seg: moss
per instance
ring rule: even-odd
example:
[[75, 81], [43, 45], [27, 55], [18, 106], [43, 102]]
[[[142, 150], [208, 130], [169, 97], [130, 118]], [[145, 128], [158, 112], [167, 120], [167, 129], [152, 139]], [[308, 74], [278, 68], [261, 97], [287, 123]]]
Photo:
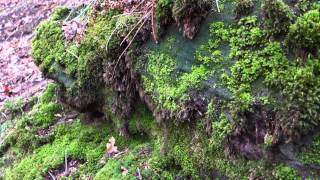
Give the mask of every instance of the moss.
[[56, 119], [55, 115], [59, 112], [61, 111], [61, 105], [55, 103], [49, 102], [51, 103], [43, 104], [38, 108], [36, 109], [32, 115], [33, 122], [32, 123], [37, 126], [42, 126], [40, 127], [46, 128], [53, 124]]
[[319, 165], [320, 163], [319, 155], [320, 151], [319, 152], [320, 146], [320, 140], [319, 135], [318, 135], [313, 138], [312, 145], [306, 148], [300, 153], [300, 157], [299, 158], [304, 164], [308, 164]]
[[11, 148], [16, 149], [19, 153], [21, 155], [31, 152], [35, 149], [41, 145], [43, 140], [36, 134], [38, 129], [43, 128], [47, 128], [55, 122], [56, 120], [55, 114], [60, 113], [62, 109], [61, 105], [57, 104], [55, 94], [54, 94], [56, 86], [55, 84], [50, 84], [44, 94], [40, 97], [40, 101], [32, 107], [32, 110], [21, 115], [21, 117], [16, 117], [16, 119], [12, 120], [15, 126], [11, 127], [9, 133], [6, 137], [1, 144], [1, 153], [4, 153]]
[[140, 135], [141, 133], [142, 135], [146, 134], [150, 137], [154, 137], [156, 134], [158, 130], [158, 125], [152, 114], [144, 105], [141, 105], [136, 108], [135, 112], [132, 116], [129, 121], [129, 132], [131, 133]]
[[66, 17], [67, 17], [67, 16], [70, 12], [71, 10], [69, 8], [61, 6], [57, 7], [54, 11], [54, 12], [51, 17], [51, 19], [56, 20], [61, 20]]
[[[151, 169], [147, 166], [146, 165], [148, 158], [151, 154], [150, 153], [146, 155], [139, 155], [143, 150], [147, 150], [149, 149], [148, 145], [142, 144], [141, 144], [128, 152], [121, 157], [116, 159], [117, 158], [112, 158], [108, 160], [105, 166], [100, 170], [99, 171], [94, 178], [95, 180], [114, 179], [135, 179], [138, 177], [138, 173], [140, 172], [140, 176], [147, 179], [155, 176], [152, 169]], [[123, 173], [125, 169], [129, 171], [127, 173]]]
[[55, 62], [56, 58], [59, 62], [59, 59], [64, 59], [65, 57], [65, 53], [64, 38], [63, 31], [58, 21], [51, 20], [47, 20], [47, 21], [42, 22], [36, 31], [35, 36], [32, 42], [32, 55], [36, 63], [45, 74], [50, 71], [53, 71], [53, 69], [50, 69], [51, 65]]
[[35, 149], [40, 146], [40, 139], [36, 136], [29, 130], [25, 129], [16, 129], [12, 130], [6, 139], [6, 143], [10, 146], [16, 148], [18, 148], [17, 149], [21, 155], [22, 152], [22, 154], [26, 153], [31, 152]]
[[237, 18], [239, 18], [243, 16], [248, 15], [253, 12], [254, 8], [254, 4], [253, 0], [238, 0], [234, 3], [236, 3], [234, 12], [236, 13]]
[[11, 113], [15, 114], [16, 113], [22, 113], [23, 111], [23, 107], [25, 104], [24, 100], [21, 98], [19, 98], [15, 100], [10, 100], [5, 102], [3, 105], [3, 106], [0, 110], [0, 112]]
[[[94, 12], [95, 14], [88, 15], [88, 21], [84, 37], [81, 42], [67, 41], [62, 30], [62, 20], [53, 18], [41, 24], [37, 29], [33, 42], [32, 54], [37, 64], [47, 77], [54, 79], [61, 85], [59, 89], [62, 100], [76, 109], [81, 112], [85, 112], [89, 109], [97, 109], [103, 102], [103, 89], [106, 85], [103, 81], [103, 73], [115, 73], [113, 72], [104, 72], [112, 70], [102, 68], [113, 64], [119, 57], [125, 47], [120, 45], [121, 41], [129, 32], [139, 19], [133, 15], [121, 15], [114, 11], [107, 11], [109, 12], [105, 15], [100, 12]], [[132, 38], [131, 35], [128, 39]]]
[[[152, 95], [153, 98], [159, 107], [175, 112], [180, 110], [179, 104], [185, 100], [188, 99], [189, 95], [188, 93], [192, 90], [196, 90], [201, 88], [201, 83], [209, 78], [213, 70], [210, 67], [209, 62], [203, 65], [193, 66], [190, 73], [176, 73], [177, 69], [177, 61], [175, 57], [169, 53], [164, 49], [161, 53], [152, 51], [147, 54], [148, 59], [147, 70], [147, 74], [143, 76], [143, 81], [146, 92]], [[169, 39], [167, 43], [164, 47], [168, 47], [173, 45], [175, 41]]]
[[172, 0], [160, 0], [157, 2], [156, 11], [156, 18], [158, 22], [161, 25], [159, 26], [168, 24], [170, 20], [172, 15], [172, 10], [171, 12], [173, 5], [174, 1]]
[[[288, 46], [295, 49], [297, 51], [305, 51], [313, 55], [317, 55], [318, 53], [320, 38], [318, 31], [320, 27], [320, 11], [319, 9], [317, 10], [313, 10], [309, 11], [302, 16], [297, 19], [296, 23], [290, 26], [290, 29], [287, 40]], [[302, 58], [306, 58], [305, 52], [302, 52], [302, 54], [300, 52], [300, 57], [302, 56]]]
[[16, 164], [10, 169], [7, 170], [5, 175], [6, 179], [20, 179], [24, 178], [31, 179], [42, 179], [49, 169], [59, 168], [64, 162], [65, 152], [71, 158], [85, 160], [87, 161], [86, 167], [92, 166], [92, 164], [96, 164], [101, 157], [105, 149], [105, 145], [106, 141], [107, 131], [103, 131], [95, 128], [82, 125], [78, 122], [70, 126], [66, 125], [60, 125], [55, 131], [55, 140], [50, 144], [42, 146], [36, 150], [34, 154], [30, 155], [25, 158], [20, 162]]
[[283, 180], [287, 179], [290, 180], [300, 180], [302, 179], [297, 172], [297, 171], [290, 167], [283, 165], [280, 165], [276, 166], [273, 172], [274, 175], [276, 179]]
[[211, 139], [211, 143], [215, 145], [213, 146], [221, 146], [226, 138], [227, 136], [231, 134], [233, 129], [232, 125], [230, 121], [224, 113], [221, 113], [219, 119], [213, 121], [212, 126], [214, 133], [212, 138]]
[[47, 89], [42, 93], [44, 94], [42, 94], [40, 99], [41, 103], [49, 103], [55, 101], [55, 94], [58, 87], [58, 85], [53, 83], [50, 83], [47, 87]]
[[207, 0], [176, 0], [174, 3], [173, 10], [173, 14], [175, 18], [175, 19], [180, 20], [182, 19], [188, 15], [190, 15], [189, 13], [193, 11], [199, 11], [209, 9], [207, 8], [211, 6], [211, 1]]
[[266, 29], [268, 34], [272, 36], [276, 36], [281, 35], [287, 33], [290, 25], [293, 18], [293, 14], [290, 9], [288, 5], [287, 5], [281, 0], [266, 0], [262, 6], [263, 11], [264, 25], [265, 29]]

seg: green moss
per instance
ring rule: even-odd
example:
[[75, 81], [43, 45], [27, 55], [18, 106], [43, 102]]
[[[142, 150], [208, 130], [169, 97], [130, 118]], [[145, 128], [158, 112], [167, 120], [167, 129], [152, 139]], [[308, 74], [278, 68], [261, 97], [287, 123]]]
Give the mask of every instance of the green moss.
[[32, 55], [36, 63], [40, 68], [45, 73], [49, 71], [52, 71], [51, 66], [56, 60], [59, 61], [59, 59], [64, 59], [65, 57], [65, 53], [64, 38], [63, 31], [58, 21], [51, 20], [47, 20], [47, 21], [42, 22], [36, 31], [35, 36], [32, 42]]
[[[98, 172], [94, 178], [96, 180], [101, 180], [108, 179], [112, 180], [121, 179], [136, 179], [138, 175], [139, 171], [142, 178], [147, 179], [155, 176], [156, 175], [152, 172], [153, 170], [148, 167], [143, 165], [147, 163], [148, 157], [152, 154], [144, 155], [139, 155], [143, 150], [147, 150], [149, 149], [148, 145], [142, 144], [141, 144], [128, 152], [121, 157], [119, 158], [113, 158], [109, 159], [104, 167]], [[127, 173], [123, 173], [125, 169], [129, 171]]]
[[161, 24], [167, 24], [168, 19], [172, 18], [170, 17], [172, 13], [173, 12], [171, 12], [174, 1], [172, 0], [160, 0], [157, 2], [156, 11], [156, 17], [157, 21]]
[[[131, 30], [139, 19], [133, 15], [120, 14], [114, 11], [108, 11], [107, 15], [100, 12], [95, 12], [89, 15], [84, 37], [79, 43], [72, 40], [66, 40], [62, 28], [62, 20], [53, 18], [41, 24], [37, 29], [33, 42], [32, 54], [37, 64], [47, 77], [54, 79], [60, 84], [60, 92], [66, 104], [70, 104], [79, 111], [86, 111], [89, 105], [96, 104], [103, 101], [103, 89], [106, 85], [103, 81], [103, 74], [110, 70], [102, 69], [109, 63], [111, 64], [118, 59], [124, 48], [120, 44], [123, 39]], [[132, 38], [132, 35], [127, 38]]]
[[68, 14], [69, 14], [71, 10], [70, 9], [66, 7], [60, 6], [61, 7], [57, 7], [54, 11], [54, 12], [51, 17], [51, 19], [56, 20], [63, 20], [63, 18], [66, 18]]
[[211, 141], [212, 145], [217, 146], [221, 146], [226, 137], [231, 134], [233, 129], [229, 119], [228, 120], [227, 116], [223, 113], [222, 112], [218, 120], [214, 121], [213, 120], [212, 126], [214, 133], [212, 139], [211, 137]]
[[320, 163], [320, 158], [319, 160], [320, 154], [320, 150], [319, 152], [320, 146], [320, 136], [318, 135], [315, 137], [314, 137], [313, 141], [310, 147], [308, 147], [301, 152], [300, 157], [299, 157], [304, 164], [308, 164], [319, 165]]
[[37, 126], [42, 126], [40, 127], [46, 128], [53, 124], [56, 119], [55, 115], [61, 110], [61, 105], [54, 103], [50, 102], [52, 103], [44, 104], [43, 104], [36, 109], [32, 115], [33, 122], [32, 123]]
[[38, 103], [33, 106], [31, 111], [25, 113], [20, 117], [15, 118], [17, 119], [12, 120], [16, 126], [11, 127], [8, 135], [4, 138], [2, 143], [0, 145], [1, 153], [5, 153], [9, 148], [15, 149], [22, 155], [26, 153], [31, 152], [36, 148], [40, 146], [42, 142], [41, 138], [36, 134], [38, 129], [43, 128], [47, 128], [51, 125], [56, 121], [55, 115], [61, 112], [62, 108], [60, 104], [57, 104], [55, 95], [54, 93], [56, 88], [56, 84], [50, 84], [47, 89], [44, 93], [39, 99]]
[[281, 0], [266, 0], [262, 6], [264, 22], [264, 26], [267, 31], [268, 35], [276, 36], [287, 33], [290, 25], [293, 18], [293, 14], [290, 9], [288, 5], [286, 4]]
[[157, 123], [151, 112], [143, 105], [140, 105], [135, 111], [135, 112], [132, 116], [129, 121], [129, 132], [135, 134], [142, 134], [142, 135], [146, 134], [150, 137], [154, 137], [156, 135], [158, 127]]
[[273, 172], [274, 175], [276, 179], [283, 180], [300, 180], [302, 179], [297, 172], [297, 171], [290, 167], [283, 165], [280, 165], [276, 166]]
[[180, 20], [187, 16], [190, 11], [199, 11], [207, 9], [210, 7], [212, 2], [208, 0], [176, 0], [175, 2], [174, 0], [173, 13], [173, 14], [176, 20]]
[[68, 157], [87, 161], [87, 164], [83, 168], [92, 166], [96, 164], [101, 157], [105, 150], [106, 138], [108, 135], [106, 131], [92, 127], [82, 125], [78, 122], [71, 125], [60, 125], [55, 131], [55, 140], [50, 144], [42, 146], [36, 150], [34, 154], [30, 155], [25, 158], [20, 162], [16, 164], [10, 169], [7, 170], [5, 175], [6, 179], [21, 179], [25, 178], [30, 179], [42, 179], [49, 169], [57, 168], [64, 164], [65, 153], [67, 153]]
[[25, 154], [23, 153], [31, 152], [35, 149], [40, 146], [40, 141], [39, 137], [35, 136], [30, 130], [24, 129], [16, 129], [12, 130], [6, 139], [6, 143], [10, 146], [16, 148], [19, 152], [20, 153]]
[[202, 82], [208, 79], [212, 72], [209, 63], [211, 62], [206, 62], [206, 64], [202, 65], [193, 66], [190, 73], [177, 73], [177, 62], [176, 58], [165, 50], [165, 48], [169, 48], [171, 46], [175, 43], [174, 39], [170, 39], [165, 43], [168, 43], [162, 51], [163, 52], [156, 52], [152, 51], [147, 54], [148, 59], [147, 70], [147, 74], [143, 76], [144, 87], [145, 87], [147, 93], [151, 94], [153, 98], [160, 107], [174, 112], [179, 110], [179, 104], [190, 96], [187, 94], [192, 90], [200, 89]]
[[49, 103], [55, 101], [55, 94], [58, 87], [58, 85], [53, 83], [50, 83], [47, 87], [47, 89], [42, 93], [44, 94], [42, 94], [40, 99], [41, 103]]
[[236, 0], [236, 5], [234, 6], [236, 6], [234, 11], [235, 11], [237, 18], [239, 18], [243, 16], [248, 15], [253, 12], [254, 8], [254, 4], [253, 0]]
[[0, 112], [11, 113], [22, 113], [23, 111], [23, 107], [25, 104], [24, 100], [21, 98], [19, 98], [15, 100], [10, 100], [5, 102], [3, 105], [3, 106], [0, 110]]
[[[318, 52], [320, 41], [320, 36], [318, 32], [318, 31], [320, 27], [320, 11], [318, 8], [317, 10], [313, 10], [309, 11], [302, 16], [297, 19], [296, 23], [290, 26], [290, 29], [287, 40], [288, 46], [293, 48], [297, 51], [302, 50], [302, 51], [306, 51], [314, 55], [318, 54]], [[302, 57], [305, 58], [305, 56], [303, 53]]]

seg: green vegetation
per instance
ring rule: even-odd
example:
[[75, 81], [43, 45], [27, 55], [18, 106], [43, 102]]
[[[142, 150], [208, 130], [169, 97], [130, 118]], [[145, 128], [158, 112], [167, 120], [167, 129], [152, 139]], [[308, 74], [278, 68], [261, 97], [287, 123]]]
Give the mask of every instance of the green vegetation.
[[[70, 9], [62, 8], [56, 10], [52, 18], [39, 26], [33, 41], [32, 53], [37, 64], [47, 77], [54, 79], [59, 85], [51, 84], [41, 97], [35, 99], [31, 111], [16, 117], [10, 124], [0, 123], [0, 168], [0, 178], [11, 179], [42, 179], [49, 175], [49, 171], [64, 169], [65, 158], [78, 161], [80, 165], [68, 179], [178, 179], [205, 179], [222, 178], [239, 179], [301, 179], [297, 170], [284, 164], [269, 162], [274, 157], [272, 153], [280, 151], [285, 155], [280, 148], [284, 143], [297, 142], [301, 137], [312, 134], [320, 126], [320, 61], [318, 57], [319, 49], [319, 8], [315, 4], [302, 7], [305, 2], [300, 1], [294, 5], [307, 10], [293, 9], [294, 3], [288, 5], [280, 0], [265, 0], [262, 6], [262, 20], [255, 16], [249, 16], [253, 10], [256, 1], [246, 0], [237, 0], [230, 9], [234, 9], [238, 19], [218, 22], [224, 14], [214, 19], [210, 25], [208, 41], [195, 49], [193, 62], [186, 62], [177, 54], [179, 41], [173, 37], [167, 38], [154, 48], [147, 49], [145, 55], [140, 42], [135, 41], [124, 57], [118, 59], [128, 42], [121, 43], [139, 20], [138, 16], [129, 15], [113, 10], [106, 12], [90, 11], [83, 39], [79, 42], [67, 38], [61, 24], [70, 13]], [[156, 10], [156, 17], [161, 26], [168, 23], [174, 17], [179, 28], [186, 22], [198, 24], [212, 5], [212, 1], [180, 0], [159, 0]], [[299, 158], [305, 164], [319, 164], [319, 137], [315, 137], [311, 147], [303, 150]], [[78, 111], [91, 113], [81, 115], [84, 119], [61, 120], [70, 111], [58, 102], [55, 91], [59, 91], [60, 99], [65, 100]], [[8, 102], [4, 107], [5, 111], [19, 113], [24, 106], [23, 102]], [[179, 113], [190, 110], [191, 113], [199, 113], [201, 117], [191, 121], [184, 121], [177, 118]], [[115, 138], [115, 145], [119, 152], [108, 153], [111, 137]], [[195, 98], [203, 99], [204, 112], [199, 112], [196, 102], [192, 103]], [[149, 102], [150, 98], [157, 107], [150, 110], [142, 100]], [[304, 51], [296, 57], [292, 54], [292, 48], [297, 52]], [[124, 136], [121, 128], [127, 128], [129, 135]], [[195, 14], [200, 18], [198, 22], [191, 21]], [[118, 112], [117, 108], [123, 110], [127, 115]], [[252, 161], [250, 157], [263, 157]], [[126, 39], [133, 38], [131, 33]], [[184, 67], [188, 63], [193, 66]], [[130, 82], [133, 86], [125, 86]]]
[[13, 101], [7, 101], [0, 110], [0, 112], [11, 113], [22, 113], [23, 111], [23, 107], [25, 104], [22, 98], [19, 98]]
[[299, 157], [302, 161], [302, 162], [306, 164], [319, 165], [320, 163], [320, 159], [319, 157], [320, 153], [319, 148], [320, 150], [320, 140], [319, 135], [316, 135], [313, 140], [313, 144], [312, 142], [311, 147], [306, 147], [302, 152]]
[[158, 24], [163, 25], [167, 25], [171, 19], [172, 13], [173, 12], [171, 12], [174, 1], [172, 0], [159, 0], [157, 4], [156, 11], [156, 18], [158, 22]]
[[144, 85], [147, 93], [151, 94], [154, 100], [160, 108], [164, 108], [173, 112], [179, 111], [179, 105], [182, 101], [187, 100], [189, 96], [188, 92], [195, 89], [200, 88], [202, 82], [208, 78], [212, 70], [206, 65], [193, 66], [190, 73], [184, 73], [176, 74], [176, 65], [177, 61], [173, 54], [169, 54], [165, 49], [170, 47], [174, 45], [175, 41], [174, 39], [169, 39], [163, 51], [157, 52], [152, 51], [147, 54], [148, 60], [147, 75], [143, 76]]
[[287, 33], [290, 25], [293, 18], [293, 14], [290, 9], [288, 5], [286, 4], [281, 0], [266, 0], [262, 6], [263, 12], [262, 10], [263, 14], [264, 26], [267, 31], [268, 35], [275, 36], [281, 35]]
[[299, 174], [292, 168], [284, 165], [280, 165], [276, 166], [274, 171], [273, 174], [276, 179], [281, 180], [300, 180], [303, 178], [299, 177]]
[[[151, 129], [156, 129], [155, 121], [148, 110], [142, 108], [133, 116], [130, 130], [137, 134], [129, 141], [125, 138], [119, 135], [113, 125], [102, 124], [84, 124], [77, 120], [73, 120], [75, 122], [54, 124], [56, 121], [55, 114], [60, 113], [61, 105], [57, 104], [55, 93], [58, 85], [50, 84], [37, 103], [30, 112], [20, 117], [16, 120], [16, 126], [10, 132], [3, 143], [1, 141], [1, 161], [7, 169], [3, 174], [5, 179], [41, 179], [48, 174], [48, 170], [58, 169], [64, 166], [65, 157], [83, 162], [80, 166], [78, 171], [72, 176], [76, 178], [87, 178], [94, 175], [99, 171], [96, 178], [109, 177], [109, 175], [102, 176], [104, 171], [111, 168], [116, 170], [114, 163], [120, 163], [119, 165], [124, 166], [129, 169], [129, 174], [125, 177], [129, 178], [134, 176], [139, 166], [143, 177], [147, 177], [151, 176], [151, 170], [143, 169], [142, 163], [151, 155], [151, 151], [146, 157], [141, 152], [144, 146], [151, 150], [150, 146], [143, 143], [148, 139], [139, 133], [152, 132]], [[106, 152], [106, 145], [108, 140], [112, 135], [116, 140], [116, 145], [121, 151], [128, 147], [129, 151], [122, 156], [124, 163], [120, 162], [117, 158], [109, 160], [105, 166], [99, 163]], [[16, 156], [9, 165], [7, 161], [11, 161], [9, 154], [13, 151]], [[122, 175], [120, 171], [117, 175], [107, 171], [111, 177], [117, 177]], [[48, 131], [47, 135], [39, 134], [40, 130]], [[134, 161], [134, 168], [131, 162]], [[1, 167], [0, 172], [4, 171]], [[58, 107], [58, 111], [54, 110]]]
[[234, 10], [236, 14], [237, 18], [239, 18], [243, 16], [248, 15], [253, 12], [254, 8], [254, 4], [253, 0], [236, 0], [235, 10]]
[[136, 179], [137, 177], [137, 173], [140, 173], [141, 178], [148, 178], [155, 177], [156, 175], [151, 168], [148, 163], [148, 157], [149, 159], [152, 152], [151, 151], [151, 147], [146, 144], [141, 144], [136, 147], [131, 151], [119, 158], [110, 159], [103, 168], [99, 170], [94, 179], [97, 180], [103, 180], [108, 179], [112, 180], [121, 179]]
[[320, 10], [318, 9], [316, 10], [312, 10], [307, 12], [302, 16], [297, 19], [296, 23], [290, 26], [290, 29], [287, 40], [288, 44], [289, 47], [294, 48], [297, 52], [302, 51], [302, 54], [297, 53], [305, 59], [307, 57], [305, 51], [312, 54], [313, 55], [318, 55], [318, 54], [320, 39], [319, 31], [320, 27]]

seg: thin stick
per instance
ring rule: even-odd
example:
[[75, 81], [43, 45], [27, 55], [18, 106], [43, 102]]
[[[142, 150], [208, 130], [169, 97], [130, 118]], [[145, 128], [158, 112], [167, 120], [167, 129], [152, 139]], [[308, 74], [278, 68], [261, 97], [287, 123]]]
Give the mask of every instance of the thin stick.
[[219, 0], [215, 0], [218, 12], [220, 13], [219, 2]]
[[141, 180], [142, 180], [142, 178], [139, 167], [137, 167], [138, 175], [138, 179]]
[[155, 10], [156, 0], [153, 0], [152, 9], [151, 21], [152, 31], [153, 38], [156, 43], [157, 45], [158, 43], [157, 28], [155, 23], [156, 21]]
[[143, 20], [149, 16], [149, 14], [144, 15], [146, 16], [141, 17], [139, 21], [137, 23], [130, 31], [123, 40], [120, 44], [121, 47], [122, 45], [129, 36], [134, 30]]
[[67, 159], [67, 152], [65, 150], [65, 175], [69, 174], [68, 173], [68, 165], [67, 162], [68, 164]]
[[53, 180], [57, 180], [56, 179], [49, 170], [48, 172], [49, 174]]
[[139, 7], [143, 4], [145, 0], [142, 0], [136, 7], [132, 9], [130, 13], [132, 13]]
[[116, 68], [123, 55], [124, 55], [127, 50], [131, 45], [133, 41], [137, 35], [140, 30], [146, 22], [147, 20], [146, 18], [145, 20], [138, 29], [135, 34], [133, 38], [129, 43], [128, 45], [119, 57], [113, 71], [113, 74], [112, 79], [115, 73]]

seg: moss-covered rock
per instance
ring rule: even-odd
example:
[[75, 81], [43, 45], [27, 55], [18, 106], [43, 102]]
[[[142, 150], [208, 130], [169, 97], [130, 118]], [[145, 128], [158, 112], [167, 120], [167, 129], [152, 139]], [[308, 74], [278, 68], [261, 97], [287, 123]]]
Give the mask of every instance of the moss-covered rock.
[[[58, 126], [51, 143], [41, 147], [41, 143], [35, 142], [36, 155], [30, 155], [7, 171], [7, 177], [14, 177], [25, 174], [33, 178], [43, 177], [49, 168], [56, 168], [63, 163], [63, 148], [67, 148], [72, 157], [86, 161], [76, 177], [94, 176], [98, 179], [109, 179], [159, 176], [159, 179], [190, 178], [194, 179], [215, 178], [248, 179], [281, 179], [287, 176], [293, 179], [300, 179], [297, 170], [307, 167], [294, 160], [291, 150], [284, 151], [282, 147], [291, 145], [300, 150], [298, 140], [319, 128], [319, 67], [317, 35], [318, 11], [316, 7], [297, 18], [292, 14], [294, 3], [287, 4], [281, 1], [266, 0], [260, 11], [260, 6], [254, 9], [263, 15], [261, 20], [259, 16], [244, 16], [244, 9], [251, 10], [254, 1], [238, 1], [238, 5], [227, 1], [223, 1], [221, 14], [214, 13], [205, 23], [206, 32], [200, 30], [199, 37], [195, 36], [212, 6], [212, 1], [160, 0], [156, 9], [156, 16], [162, 28], [173, 18], [178, 26], [190, 41], [179, 41], [180, 33], [161, 39], [158, 45], [148, 42], [150, 24], [146, 23], [133, 41], [133, 35], [140, 16], [129, 15], [109, 9], [105, 12], [94, 11], [89, 14], [84, 37], [80, 42], [66, 38], [62, 20], [67, 11], [63, 10], [56, 12], [55, 17], [40, 25], [33, 42], [33, 56], [44, 74], [58, 82], [60, 99], [81, 112], [88, 112], [109, 121], [104, 133], [80, 123]], [[20, 123], [20, 127], [33, 126], [32, 134], [37, 128], [46, 128], [55, 122], [54, 114], [60, 111], [55, 102], [50, 101], [50, 95], [46, 95], [41, 98], [42, 103], [33, 115], [38, 120], [32, 121], [26, 119]], [[105, 137], [114, 136], [121, 151], [129, 144], [129, 149], [117, 160], [112, 158], [104, 165], [98, 165], [98, 159], [103, 157]], [[142, 157], [132, 147], [147, 142], [153, 152]], [[307, 51], [314, 56], [305, 56], [303, 60], [292, 56], [293, 49]], [[43, 172], [27, 172], [26, 169], [33, 161]], [[235, 8], [239, 19], [229, 18]], [[190, 43], [198, 43], [198, 46], [186, 47]], [[10, 145], [24, 147], [24, 143]], [[93, 146], [97, 146], [99, 150], [95, 152]], [[296, 21], [288, 30], [290, 23]], [[55, 155], [46, 155], [47, 151]], [[287, 38], [287, 43], [280, 41]]]

